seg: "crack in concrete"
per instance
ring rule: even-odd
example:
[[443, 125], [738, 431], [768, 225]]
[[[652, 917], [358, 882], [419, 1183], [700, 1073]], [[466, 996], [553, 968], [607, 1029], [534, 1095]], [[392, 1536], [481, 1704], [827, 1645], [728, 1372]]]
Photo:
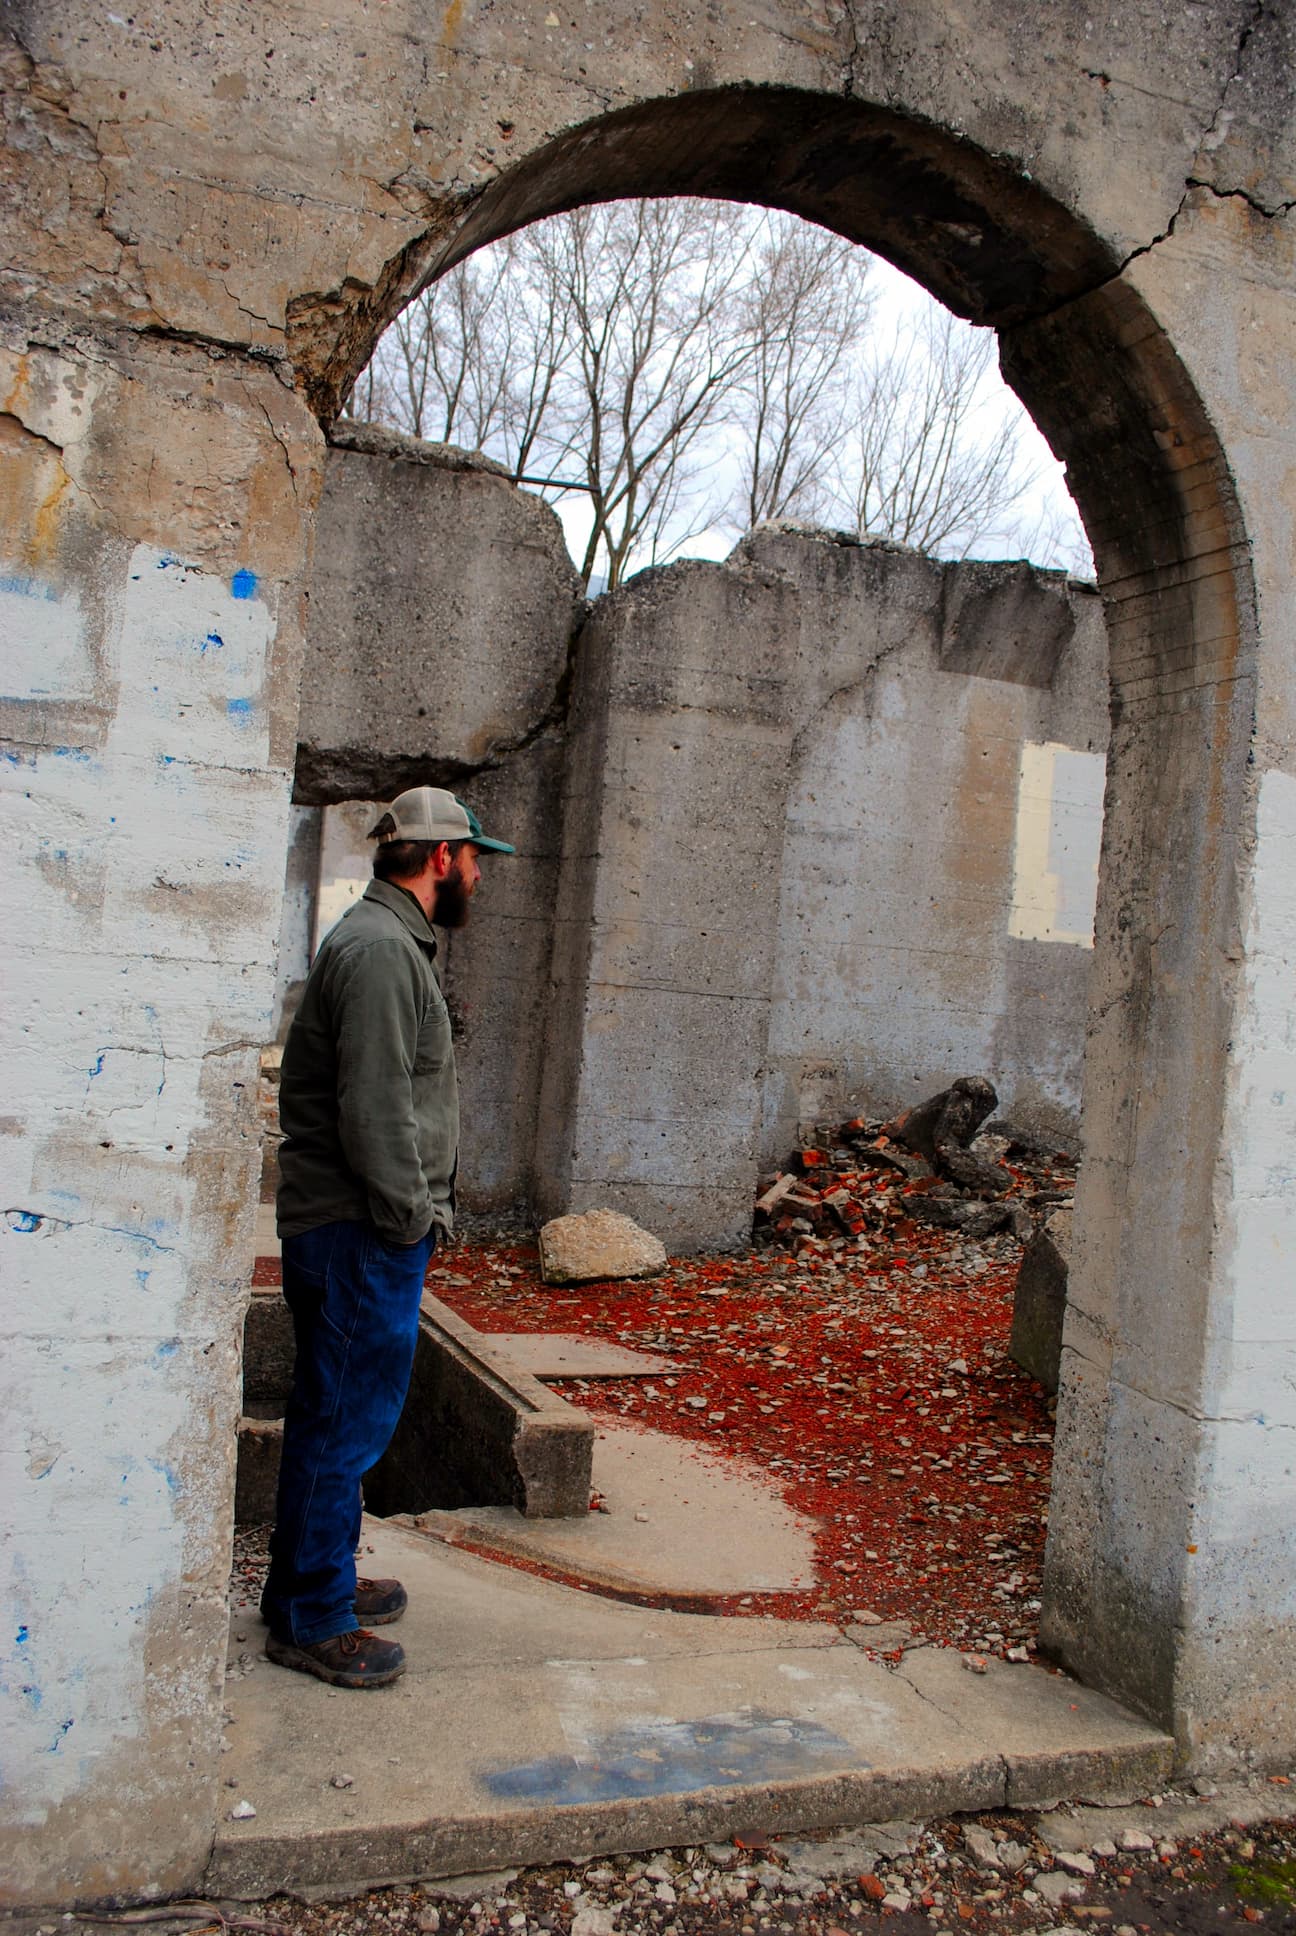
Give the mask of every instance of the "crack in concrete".
[[1195, 177], [1188, 177], [1187, 188], [1204, 190], [1219, 200], [1238, 199], [1264, 218], [1271, 220], [1282, 220], [1296, 209], [1296, 197], [1269, 205], [1243, 187], [1222, 188], [1211, 182]]
[[854, 99], [857, 81], [856, 71], [862, 48], [858, 22], [854, 8], [854, 0], [844, 0], [844, 14], [850, 35], [850, 43], [846, 55], [843, 93], [846, 99]]
[[[1123, 261], [1113, 280], [1123, 275], [1132, 262], [1146, 255], [1174, 235], [1177, 223], [1195, 190], [1203, 190], [1221, 199], [1237, 197], [1268, 219], [1280, 219], [1296, 208], [1296, 198], [1271, 208], [1243, 188], [1221, 188], [1204, 176], [1193, 173], [1186, 176], [1183, 192], [1165, 227], [1147, 243], [1132, 251]], [[1198, 155], [1209, 154], [1222, 138], [1221, 127], [1230, 91], [1241, 78], [1248, 46], [1265, 15], [1267, 0], [1253, 0], [1250, 16], [1240, 28], [1234, 50], [1231, 68], [1221, 87], [1213, 113], [1198, 142]]]
[[286, 350], [225, 339], [216, 335], [165, 324], [144, 324], [135, 332], [140, 338], [198, 348], [215, 358], [229, 356], [245, 360], [269, 371], [286, 389], [295, 394], [296, 388], [292, 361]]
[[298, 496], [296, 471], [292, 462], [288, 443], [274, 422], [263, 400], [257, 398], [256, 400], [272, 436], [281, 449], [289, 476], [294, 499]]
[[976, 1751], [984, 1750], [981, 1758], [994, 1763], [997, 1768], [1002, 1793], [995, 1806], [1007, 1806], [1011, 1772], [1010, 1764], [1007, 1757], [990, 1749], [983, 1737], [974, 1732], [957, 1714], [937, 1701], [929, 1692], [918, 1686], [912, 1675], [905, 1671], [905, 1655], [892, 1671], [910, 1688], [912, 1693], [936, 1714], [952, 1725], [973, 1744]]
[[58, 458], [61, 463], [64, 453], [63, 447], [53, 440], [33, 428], [22, 416], [18, 410], [8, 409], [0, 412], [0, 424], [9, 423], [15, 424], [24, 436], [36, 443], [44, 446]]

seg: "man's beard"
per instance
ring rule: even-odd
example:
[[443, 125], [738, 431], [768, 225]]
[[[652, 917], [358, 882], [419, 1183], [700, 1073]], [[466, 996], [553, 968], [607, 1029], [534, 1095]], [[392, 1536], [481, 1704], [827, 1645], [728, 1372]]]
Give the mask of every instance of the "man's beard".
[[461, 861], [457, 858], [454, 867], [436, 887], [432, 919], [433, 924], [448, 930], [462, 928], [469, 918], [470, 896], [461, 872]]

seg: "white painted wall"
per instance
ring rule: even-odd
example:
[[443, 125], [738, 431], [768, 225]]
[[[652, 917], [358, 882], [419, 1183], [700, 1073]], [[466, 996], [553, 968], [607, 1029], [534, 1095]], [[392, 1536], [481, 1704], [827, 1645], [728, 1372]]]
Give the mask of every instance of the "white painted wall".
[[275, 613], [250, 570], [215, 572], [143, 543], [103, 592], [110, 619], [97, 669], [84, 648], [79, 606], [53, 579], [0, 586], [0, 651], [6, 699], [84, 700], [92, 677], [108, 683], [117, 703], [101, 744], [10, 746], [0, 763], [7, 833], [0, 846], [3, 1108], [0, 1142], [0, 1603], [5, 1767], [3, 1829], [16, 1837], [10, 1875], [20, 1891], [25, 1834], [66, 1820], [69, 1869], [108, 1875], [134, 1853], [102, 1802], [99, 1823], [77, 1819], [75, 1801], [99, 1775], [117, 1780], [123, 1817], [156, 1807], [144, 1768], [153, 1757], [163, 1780], [176, 1747], [195, 1766], [214, 1749], [213, 1646], [228, 1531], [227, 1471], [204, 1440], [233, 1430], [234, 1361], [242, 1306], [242, 1232], [254, 1204], [240, 1186], [257, 1151], [253, 1103], [257, 1050], [269, 1031], [275, 970], [270, 913], [281, 892], [288, 775], [268, 770], [266, 680]]
[[1212, 1327], [1204, 1438], [1194, 1544], [1209, 1560], [1195, 1586], [1206, 1620], [1234, 1616], [1259, 1589], [1265, 1621], [1296, 1620], [1296, 777], [1272, 768], [1261, 780], [1243, 997], [1236, 1030], [1223, 1147], [1227, 1155], [1219, 1208], [1224, 1295]]

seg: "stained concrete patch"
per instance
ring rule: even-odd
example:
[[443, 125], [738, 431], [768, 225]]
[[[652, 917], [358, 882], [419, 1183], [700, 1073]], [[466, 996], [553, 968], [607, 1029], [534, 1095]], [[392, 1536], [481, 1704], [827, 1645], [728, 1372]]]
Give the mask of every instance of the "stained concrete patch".
[[593, 1484], [608, 1508], [577, 1519], [528, 1519], [512, 1508], [474, 1507], [419, 1515], [413, 1524], [439, 1538], [544, 1562], [577, 1579], [622, 1590], [679, 1594], [735, 1594], [789, 1590], [813, 1584], [815, 1522], [787, 1507], [765, 1473], [729, 1455], [721, 1456], [669, 1435], [624, 1424], [599, 1421], [594, 1447]]
[[568, 1754], [547, 1757], [483, 1775], [484, 1785], [493, 1796], [564, 1804], [663, 1795], [772, 1779], [790, 1780], [850, 1764], [849, 1745], [831, 1729], [816, 1722], [756, 1711], [740, 1715], [717, 1715], [690, 1722], [643, 1720], [590, 1739], [587, 1757]]
[[637, 1351], [621, 1346], [573, 1334], [551, 1333], [508, 1333], [486, 1332], [481, 1335], [521, 1370], [542, 1381], [566, 1379], [597, 1380], [655, 1376], [677, 1372], [687, 1360]]
[[[835, 1629], [813, 1624], [661, 1613], [611, 1603], [452, 1551], [385, 1524], [365, 1522], [364, 1567], [405, 1579], [411, 1603], [399, 1630], [411, 1666], [394, 1687], [360, 1696], [275, 1667], [256, 1655], [265, 1632], [250, 1605], [234, 1609], [225, 1795], [254, 1805], [254, 1818], [221, 1822], [206, 1887], [217, 1896], [260, 1898], [276, 1891], [454, 1874], [720, 1839], [777, 1826], [783, 1834], [1002, 1806], [1032, 1728], [1063, 1783], [1073, 1773], [1070, 1728], [1088, 1755], [1083, 1793], [1106, 1794], [1098, 1715], [1116, 1752], [1118, 1785], [1135, 1750], [1159, 1781], [1170, 1765], [1170, 1740], [1064, 1679], [1029, 1670], [967, 1679], [961, 1714], [842, 1641]], [[1029, 1679], [1038, 1682], [1022, 1723], [1020, 1701]]]

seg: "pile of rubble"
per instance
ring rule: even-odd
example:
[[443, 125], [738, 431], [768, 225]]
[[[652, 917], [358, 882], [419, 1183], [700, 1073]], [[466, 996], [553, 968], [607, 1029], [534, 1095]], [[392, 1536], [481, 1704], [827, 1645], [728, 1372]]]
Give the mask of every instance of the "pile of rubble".
[[920, 1225], [950, 1230], [976, 1240], [1006, 1230], [1026, 1245], [1053, 1212], [1073, 1199], [1075, 1155], [1029, 1129], [988, 1119], [997, 1105], [996, 1091], [984, 1077], [961, 1077], [953, 1086], [889, 1122], [856, 1118], [816, 1134], [815, 1142], [797, 1150], [776, 1176], [763, 1178], [755, 1207], [755, 1241], [781, 1246], [808, 1267], [908, 1241]]

